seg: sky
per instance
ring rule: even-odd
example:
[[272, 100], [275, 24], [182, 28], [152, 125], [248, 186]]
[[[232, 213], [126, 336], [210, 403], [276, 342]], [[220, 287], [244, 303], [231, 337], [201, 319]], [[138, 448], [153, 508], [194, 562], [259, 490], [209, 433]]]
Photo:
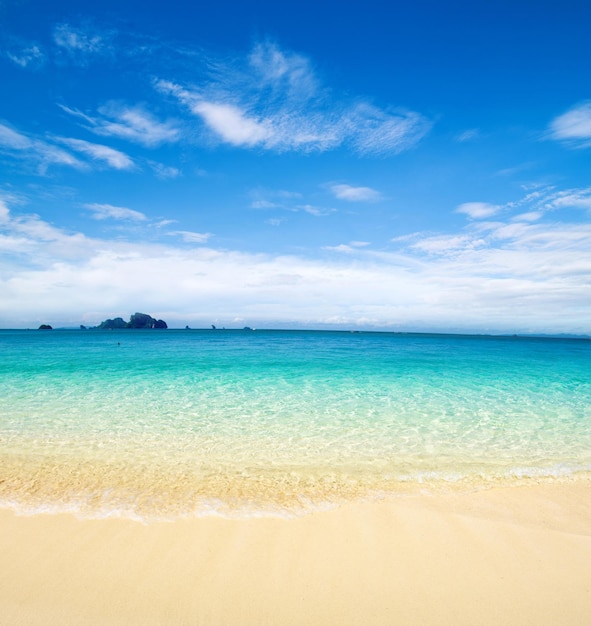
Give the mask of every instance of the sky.
[[591, 4], [584, 1], [519, 1], [312, 2], [103, 0], [94, 4], [76, 1], [0, 0], [0, 328], [95, 325], [105, 319], [141, 311], [166, 320], [170, 327], [332, 328], [405, 331], [591, 334]]

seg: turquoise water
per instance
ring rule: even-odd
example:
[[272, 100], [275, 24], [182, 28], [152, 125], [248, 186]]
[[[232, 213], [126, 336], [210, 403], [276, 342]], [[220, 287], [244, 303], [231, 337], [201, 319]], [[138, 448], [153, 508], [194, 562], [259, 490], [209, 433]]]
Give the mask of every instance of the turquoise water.
[[0, 331], [0, 505], [23, 511], [71, 511], [90, 516], [119, 515], [144, 519], [166, 519], [210, 513], [229, 515], [276, 513], [290, 514], [357, 499], [444, 489], [470, 489], [508, 482], [575, 479], [591, 472], [591, 340], [370, 333], [271, 331], [127, 331]]

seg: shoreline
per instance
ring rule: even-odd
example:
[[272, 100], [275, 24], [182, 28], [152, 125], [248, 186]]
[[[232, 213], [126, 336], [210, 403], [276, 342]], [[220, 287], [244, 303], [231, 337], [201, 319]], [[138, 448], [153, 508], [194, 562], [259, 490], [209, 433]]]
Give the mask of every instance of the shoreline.
[[[210, 517], [235, 520], [263, 518], [293, 519], [350, 505], [420, 497], [459, 496], [494, 490], [527, 487], [591, 484], [591, 472], [588, 468], [571, 471], [555, 467], [536, 472], [531, 468], [513, 471], [504, 475], [433, 476], [431, 472], [411, 477], [393, 478], [372, 484], [371, 480], [351, 479], [350, 475], [340, 477], [333, 473], [325, 485], [316, 475], [306, 482], [305, 476], [288, 471], [266, 477], [232, 475], [220, 471], [214, 480], [185, 470], [166, 476], [163, 467], [151, 466], [149, 475], [132, 473], [126, 465], [104, 467], [95, 462], [78, 465], [46, 464], [22, 473], [5, 463], [0, 463], [0, 468], [7, 479], [0, 481], [0, 510], [9, 510], [20, 516], [69, 514], [82, 521], [116, 519], [148, 524], [198, 519]], [[116, 481], [118, 476], [124, 476], [125, 480]]]
[[0, 510], [0, 552], [3, 564], [0, 573], [0, 624], [7, 624], [243, 624], [410, 624], [586, 624], [591, 610], [591, 586], [588, 581], [591, 558], [591, 480], [491, 488], [483, 491], [409, 496], [370, 502], [356, 502], [290, 519], [267, 517], [232, 519], [211, 516], [145, 524], [124, 519], [80, 520], [70, 514], [19, 516], [7, 509]]

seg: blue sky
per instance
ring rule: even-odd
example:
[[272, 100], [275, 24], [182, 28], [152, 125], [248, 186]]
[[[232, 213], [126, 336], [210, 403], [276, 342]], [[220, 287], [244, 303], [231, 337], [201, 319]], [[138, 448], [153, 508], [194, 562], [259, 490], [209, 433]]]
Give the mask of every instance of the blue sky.
[[585, 2], [467, 2], [361, 3], [195, 2], [55, 2], [0, 0], [0, 327], [93, 325], [108, 317], [142, 311], [167, 320], [170, 326], [353, 328], [485, 332], [591, 333], [591, 5]]

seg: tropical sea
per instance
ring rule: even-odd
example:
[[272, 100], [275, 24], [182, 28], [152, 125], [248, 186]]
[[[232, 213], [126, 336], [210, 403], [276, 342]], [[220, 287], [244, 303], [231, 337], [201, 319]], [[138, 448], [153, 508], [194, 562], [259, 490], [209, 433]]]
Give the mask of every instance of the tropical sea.
[[50, 331], [0, 330], [0, 505], [24, 513], [69, 511], [83, 517], [125, 517], [147, 521], [213, 514], [226, 516], [295, 515], [352, 501], [544, 481], [571, 481], [591, 477], [591, 340], [577, 339], [352, 332], [246, 330], [56, 330]]

